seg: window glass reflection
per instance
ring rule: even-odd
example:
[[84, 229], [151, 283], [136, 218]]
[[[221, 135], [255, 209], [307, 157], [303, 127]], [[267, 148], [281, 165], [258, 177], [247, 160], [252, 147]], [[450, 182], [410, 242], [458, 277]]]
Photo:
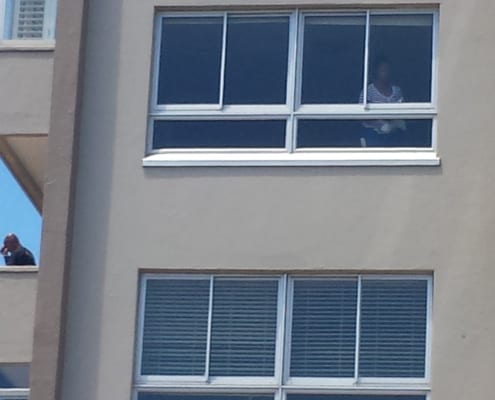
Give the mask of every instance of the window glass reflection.
[[225, 82], [225, 104], [285, 104], [286, 100], [287, 70], [288, 65], [289, 17], [239, 17], [228, 18]]
[[366, 17], [362, 16], [305, 16], [304, 35], [303, 64], [302, 69], [302, 104], [346, 104], [357, 103], [358, 97], [363, 85]]
[[0, 389], [29, 388], [29, 364], [0, 364]]
[[433, 15], [411, 14], [409, 15], [372, 15], [370, 19], [370, 30], [368, 102], [373, 103], [422, 102], [431, 102]]
[[160, 57], [158, 91], [158, 104], [215, 104], [219, 102], [220, 75], [223, 31], [223, 17], [203, 17], [175, 18], [163, 18]]
[[[415, 147], [424, 148], [431, 147], [432, 127], [432, 119], [384, 120], [325, 120], [303, 119], [298, 121], [297, 148], [340, 147]], [[381, 128], [386, 124], [389, 128]]]

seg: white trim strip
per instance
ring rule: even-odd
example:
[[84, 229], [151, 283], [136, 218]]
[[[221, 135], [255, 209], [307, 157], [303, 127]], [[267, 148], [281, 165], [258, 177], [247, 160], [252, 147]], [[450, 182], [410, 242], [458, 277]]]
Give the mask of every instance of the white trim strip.
[[440, 157], [433, 151], [389, 152], [383, 151], [371, 152], [343, 151], [341, 152], [308, 152], [284, 153], [229, 153], [209, 152], [201, 153], [189, 152], [153, 154], [144, 158], [141, 164], [145, 167], [204, 166], [436, 166], [440, 165]]

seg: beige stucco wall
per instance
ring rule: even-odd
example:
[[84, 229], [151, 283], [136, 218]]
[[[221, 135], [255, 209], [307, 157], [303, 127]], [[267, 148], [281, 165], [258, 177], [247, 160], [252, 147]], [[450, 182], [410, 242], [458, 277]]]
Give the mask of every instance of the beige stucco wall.
[[0, 134], [48, 134], [52, 80], [53, 58], [53, 51], [47, 50], [43, 51], [0, 51]]
[[[495, 299], [494, 295], [495, 181], [492, 176], [494, 143], [492, 94], [495, 88], [495, 54], [493, 50], [495, 3], [491, 0], [449, 0], [441, 3], [439, 58], [439, 149], [442, 167], [252, 168], [169, 168], [145, 169], [140, 165], [144, 150], [151, 52], [153, 5], [212, 4], [208, 1], [90, 0], [76, 206], [63, 389], [63, 399], [77, 400], [131, 399], [135, 322], [139, 267], [247, 269], [404, 270], [434, 272], [434, 323], [431, 400], [471, 399], [484, 400], [494, 397], [491, 383], [495, 370]], [[248, 3], [261, 5], [306, 3], [289, 0], [271, 2], [258, 0]], [[312, 1], [310, 5], [355, 4], [359, 1]], [[214, 3], [244, 4], [239, 0]], [[382, 0], [379, 4], [394, 4], [398, 2]]]
[[30, 362], [32, 354], [32, 341], [37, 283], [37, 271], [26, 267], [22, 270], [15, 272], [10, 272], [6, 269], [12, 271], [12, 267], [2, 267], [0, 275], [0, 363], [15, 363]]

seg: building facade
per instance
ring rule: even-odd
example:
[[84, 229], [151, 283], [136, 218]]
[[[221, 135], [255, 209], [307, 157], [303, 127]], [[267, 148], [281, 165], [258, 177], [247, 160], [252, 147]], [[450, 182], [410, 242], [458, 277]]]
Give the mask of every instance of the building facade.
[[[238, 0], [136, 1], [116, 0], [96, 1], [58, 0], [55, 49], [5, 50], [5, 68], [20, 74], [25, 67], [44, 75], [24, 91], [0, 100], [7, 105], [16, 100], [29, 114], [7, 113], [8, 133], [47, 134], [42, 191], [43, 235], [40, 271], [5, 271], [0, 278], [7, 288], [14, 279], [27, 300], [22, 319], [6, 308], [11, 322], [0, 343], [0, 360], [5, 363], [30, 363], [30, 399], [240, 400], [434, 400], [491, 398], [490, 378], [495, 371], [492, 238], [495, 233], [495, 183], [490, 172], [495, 53], [491, 52], [495, 4], [488, 0], [411, 1], [383, 0], [242, 1]], [[390, 92], [381, 93], [380, 71], [393, 76]], [[34, 177], [18, 155], [24, 170], [16, 175]]]

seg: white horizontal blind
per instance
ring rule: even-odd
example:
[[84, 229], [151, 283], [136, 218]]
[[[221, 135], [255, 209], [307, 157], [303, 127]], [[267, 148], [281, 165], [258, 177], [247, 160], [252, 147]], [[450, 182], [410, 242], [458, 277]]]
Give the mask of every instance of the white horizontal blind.
[[379, 395], [353, 394], [327, 395], [323, 394], [319, 395], [295, 394], [287, 394], [287, 400], [426, 400], [426, 395]]
[[428, 282], [423, 279], [384, 279], [362, 279], [361, 308], [361, 318], [359, 368], [359, 377], [394, 377], [421, 378], [425, 376]]
[[292, 320], [290, 376], [295, 377], [354, 377], [357, 303], [357, 279], [336, 279], [302, 280], [294, 279]]
[[141, 374], [146, 375], [204, 375], [207, 343], [210, 281], [207, 277], [206, 279], [153, 279], [147, 280], [146, 288], [142, 351]]
[[238, 279], [216, 278], [214, 282], [213, 310], [211, 340], [210, 361], [210, 376], [273, 376], [276, 344], [278, 279]]
[[16, 0], [13, 25], [14, 26], [13, 33], [13, 39], [39, 39], [43, 38], [44, 30], [46, 4], [46, 0]]

